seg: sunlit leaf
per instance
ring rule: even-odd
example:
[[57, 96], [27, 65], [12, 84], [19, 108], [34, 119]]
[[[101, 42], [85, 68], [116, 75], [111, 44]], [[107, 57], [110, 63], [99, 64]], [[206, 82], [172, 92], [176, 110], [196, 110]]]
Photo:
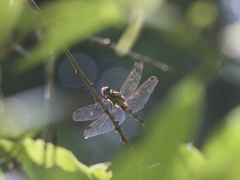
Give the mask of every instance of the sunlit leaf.
[[1, 11], [0, 20], [0, 25], [1, 29], [0, 38], [0, 44], [4, 42], [11, 34], [13, 30], [13, 29], [17, 22], [23, 9], [25, 4], [25, 0], [19, 0], [13, 1], [11, 2], [7, 0], [2, 0], [4, 1], [0, 1], [0, 13]]
[[117, 46], [116, 53], [119, 55], [125, 55], [133, 46], [138, 38], [139, 35], [143, 26], [145, 17], [144, 16], [143, 12], [139, 9], [134, 9], [132, 13], [133, 14], [128, 24], [127, 28], [122, 35], [117, 44]]
[[186, 144], [188, 145], [183, 144], [180, 146], [179, 147], [179, 148], [172, 163], [171, 168], [172, 173], [170, 173], [170, 179], [194, 179], [197, 173], [199, 173], [202, 169], [207, 163], [207, 162], [201, 153], [190, 143]]
[[122, 56], [126, 54], [132, 48], [136, 42], [140, 34], [146, 19], [151, 13], [153, 13], [156, 8], [156, 7], [160, 7], [160, 5], [165, 1], [163, 0], [159, 1], [153, 0], [143, 0], [135, 2], [136, 4], [133, 6], [127, 27], [120, 38], [117, 44], [116, 51], [117, 54]]
[[240, 167], [239, 153], [240, 151], [240, 145], [239, 141], [240, 137], [240, 108], [238, 107], [229, 114], [226, 120], [208, 140], [203, 149], [203, 153], [208, 161], [207, 165], [199, 176], [200, 179], [218, 179], [222, 180], [229, 179], [239, 179], [240, 175], [239, 169]]
[[10, 153], [6, 153], [9, 152], [10, 152], [11, 148], [12, 150], [13, 145], [14, 144], [10, 141], [4, 139], [0, 139], [0, 157], [4, 157], [5, 155], [5, 157], [9, 155], [6, 155]]
[[111, 164], [107, 163], [99, 163], [101, 164], [96, 164], [92, 166], [90, 166], [90, 170], [93, 177], [95, 177], [95, 179], [100, 179], [104, 180], [111, 179], [112, 175], [112, 172], [110, 171], [108, 171], [108, 166]]
[[70, 1], [60, 1], [52, 3], [46, 3], [42, 8], [41, 14], [41, 18], [33, 16], [39, 23], [40, 27], [38, 30], [42, 36], [39, 44], [38, 44], [31, 49], [31, 59], [23, 59], [26, 61], [19, 61], [13, 66], [18, 69], [23, 70], [35, 66], [46, 60], [45, 58], [53, 51], [56, 53], [62, 51], [62, 45], [66, 44], [71, 45], [81, 41], [91, 34], [96, 33], [105, 28], [114, 25], [118, 25], [122, 17], [124, 9], [117, 3], [110, 1], [100, 0], [102, 1], [88, 1], [84, 2]]
[[111, 172], [106, 172], [108, 167], [104, 164], [100, 164], [98, 168], [89, 168], [80, 162], [75, 158], [71, 152], [61, 147], [55, 147], [51, 144], [47, 142], [45, 151], [44, 148], [44, 140], [38, 140], [34, 141], [30, 139], [26, 139], [23, 143], [23, 146], [21, 152], [18, 157], [18, 160], [23, 164], [23, 168], [27, 174], [31, 179], [86, 179], [110, 179], [111, 175]]
[[[129, 177], [133, 179], [137, 178], [138, 176], [142, 179], [169, 179], [171, 176], [170, 172], [172, 168], [172, 162], [176, 158], [180, 144], [187, 142], [193, 139], [197, 131], [196, 130], [198, 123], [202, 105], [202, 99], [204, 94], [203, 90], [204, 86], [198, 79], [192, 77], [188, 77], [175, 87], [171, 92], [161, 107], [158, 113], [156, 113], [151, 124], [155, 131], [149, 135], [145, 135], [143, 139], [133, 147], [137, 157], [140, 162], [134, 160], [130, 161], [128, 155], [125, 157], [119, 157], [118, 165], [114, 169], [113, 174], [119, 178], [116, 179], [123, 179]], [[125, 161], [121, 159], [126, 158]]]

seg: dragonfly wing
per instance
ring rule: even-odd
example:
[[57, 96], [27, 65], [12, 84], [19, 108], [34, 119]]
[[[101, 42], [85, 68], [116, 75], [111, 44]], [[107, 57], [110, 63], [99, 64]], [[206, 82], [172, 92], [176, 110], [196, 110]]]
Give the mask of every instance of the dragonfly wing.
[[155, 87], [158, 82], [157, 78], [154, 76], [152, 76], [146, 81], [136, 90], [126, 99], [126, 102], [128, 106], [131, 110], [132, 112], [136, 112], [143, 108], [144, 104], [145, 105], [153, 91]]
[[[103, 116], [99, 118], [87, 127], [87, 128], [84, 133], [84, 137], [87, 138], [99, 135], [99, 134], [103, 134], [110, 131], [114, 129], [114, 126], [112, 122], [109, 117], [105, 114]], [[126, 116], [125, 112], [119, 107], [116, 107], [116, 109], [113, 109], [111, 112], [114, 117], [119, 123], [120, 124], [125, 120]]]
[[120, 93], [125, 97], [126, 97], [134, 91], [137, 87], [139, 83], [142, 73], [143, 66], [143, 62], [140, 61], [136, 61], [129, 75], [122, 86], [120, 90]]
[[[73, 114], [72, 118], [74, 119], [72, 120], [79, 121], [85, 121], [92, 120], [96, 119], [100, 117], [104, 114], [104, 112], [100, 104], [98, 103], [96, 103], [94, 104], [77, 109]], [[104, 100], [105, 107], [106, 105], [108, 109], [111, 105], [110, 102], [106, 100], [105, 102]]]

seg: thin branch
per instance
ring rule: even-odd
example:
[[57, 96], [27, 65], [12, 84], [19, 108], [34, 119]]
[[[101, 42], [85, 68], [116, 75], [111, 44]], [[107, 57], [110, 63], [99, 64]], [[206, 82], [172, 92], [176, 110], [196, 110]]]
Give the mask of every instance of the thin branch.
[[32, 58], [30, 53], [22, 46], [16, 43], [13, 43], [12, 46], [13, 50], [15, 51], [26, 58], [27, 59], [32, 59], [30, 60], [34, 59]]
[[40, 13], [41, 11], [41, 10], [35, 2], [34, 0], [29, 0], [27, 1], [32, 10], [33, 10], [37, 13]]
[[[175, 68], [172, 67], [164, 63], [158, 61], [149, 57], [132, 51], [128, 51], [125, 55], [125, 56], [129, 57], [134, 60], [134, 61], [139, 60], [143, 62], [147, 63], [165, 72], [175, 73]], [[108, 47], [116, 52], [120, 49], [119, 48], [116, 43], [112, 42], [109, 38], [103, 38], [96, 36], [90, 36], [88, 39], [93, 42], [102, 46], [104, 46]]]
[[[44, 94], [45, 104], [47, 116], [49, 119], [50, 113], [50, 106], [53, 98], [54, 90], [54, 77], [56, 62], [56, 56], [54, 53], [50, 53], [48, 60], [46, 61], [45, 68], [45, 81]], [[44, 156], [44, 160], [46, 159], [47, 146], [48, 132], [50, 128], [49, 129], [49, 125], [46, 125], [44, 132], [44, 147], [45, 151]], [[53, 164], [57, 163], [56, 162], [56, 148], [54, 145], [52, 160]], [[54, 136], [57, 136], [57, 133], [54, 133], [53, 136], [54, 141], [53, 142], [55, 146], [56, 144], [55, 138], [56, 139], [58, 139]], [[56, 127], [52, 127], [54, 128], [54, 132], [56, 132]], [[42, 162], [47, 162], [45, 161]]]
[[[50, 111], [50, 107], [51, 101], [53, 97], [54, 89], [54, 77], [55, 67], [56, 57], [54, 53], [52, 52], [50, 52], [47, 60], [45, 64], [45, 81], [44, 94], [45, 106], [47, 117], [49, 120]], [[50, 129], [49, 125], [46, 125], [43, 130], [44, 145], [43, 148], [43, 166], [47, 165], [46, 164], [47, 156], [47, 145], [48, 137]], [[36, 36], [39, 42], [42, 42], [44, 38], [43, 30], [39, 28], [37, 28], [36, 31]], [[56, 149], [54, 145], [52, 161], [54, 165], [55, 163]], [[40, 11], [40, 9], [36, 9], [39, 11]]]
[[[82, 70], [78, 65], [76, 61], [69, 50], [66, 46], [62, 46], [62, 47], [69, 59], [75, 71], [75, 73], [79, 75], [84, 81], [88, 87], [92, 94], [95, 100], [95, 101], [99, 103], [103, 109], [104, 112], [108, 115], [112, 122], [115, 128], [116, 132], [120, 135], [120, 139], [127, 148], [130, 153], [132, 156], [134, 155], [132, 149], [132, 148], [127, 139], [125, 134], [122, 129], [119, 125], [118, 121], [116, 121], [112, 114], [110, 112], [106, 107], [102, 101], [102, 99], [100, 98], [93, 85], [90, 81], [86, 76]], [[34, 1], [35, 0], [29, 0], [29, 3], [34, 10], [38, 12], [42, 11], [40, 9]]]
[[121, 140], [126, 146], [130, 153], [133, 155], [132, 148], [127, 139], [125, 134], [122, 129], [119, 125], [118, 121], [116, 121], [112, 114], [110, 112], [106, 107], [102, 101], [102, 99], [100, 98], [93, 85], [93, 83], [91, 83], [82, 70], [79, 66], [69, 50], [66, 46], [62, 48], [63, 49], [71, 62], [72, 65], [75, 70], [75, 73], [79, 75], [84, 81], [88, 87], [92, 94], [96, 102], [98, 102], [101, 106], [106, 114], [108, 115], [112, 122], [114, 126], [116, 131], [117, 131], [120, 136]]

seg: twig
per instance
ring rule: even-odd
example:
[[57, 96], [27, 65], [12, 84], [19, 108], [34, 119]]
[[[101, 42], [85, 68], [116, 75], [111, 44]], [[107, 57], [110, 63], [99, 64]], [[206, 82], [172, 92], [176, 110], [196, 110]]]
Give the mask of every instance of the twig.
[[34, 59], [32, 58], [30, 53], [22, 46], [16, 43], [14, 43], [13, 42], [12, 47], [14, 50], [15, 51], [26, 58], [27, 59], [32, 59], [30, 60]]
[[[175, 73], [175, 68], [172, 67], [166, 64], [153, 59], [149, 57], [132, 51], [128, 51], [125, 55], [125, 56], [129, 57], [134, 60], [134, 61], [139, 60], [146, 63], [150, 64], [155, 67], [165, 72]], [[90, 36], [88, 39], [93, 42], [100, 45], [108, 47], [113, 50], [118, 52], [119, 48], [116, 43], [112, 42], [109, 38], [103, 38], [96, 36]]]
[[[45, 82], [44, 93], [45, 107], [48, 120], [50, 116], [50, 109], [51, 101], [53, 97], [54, 89], [54, 75], [55, 70], [56, 56], [54, 53], [55, 52], [49, 52], [49, 55], [47, 60], [45, 64]], [[49, 128], [49, 125], [46, 125], [43, 131], [44, 144], [43, 151], [43, 166], [45, 166], [47, 161], [46, 162], [47, 156], [47, 144]], [[42, 42], [44, 38], [44, 33], [42, 29], [38, 28], [36, 30], [36, 35], [39, 42]], [[52, 160], [53, 164], [55, 164], [56, 150], [55, 146], [54, 145]], [[40, 11], [40, 9], [37, 9], [37, 11]], [[36, 3], [35, 6], [37, 7]]]
[[[76, 61], [69, 50], [66, 46], [62, 46], [62, 47], [69, 59], [75, 71], [75, 73], [79, 75], [84, 81], [88, 87], [92, 94], [96, 102], [98, 102], [101, 106], [106, 114], [108, 115], [112, 122], [115, 128], [116, 132], [120, 135], [120, 139], [124, 144], [125, 145], [132, 156], [134, 155], [132, 149], [132, 148], [127, 139], [125, 134], [119, 124], [112, 115], [103, 103], [101, 99], [95, 89], [92, 83], [91, 83], [78, 65]], [[41, 11], [40, 9], [34, 1], [35, 0], [29, 0], [29, 3], [35, 11], [39, 12]]]
[[112, 122], [114, 126], [116, 131], [117, 131], [120, 136], [121, 140], [126, 146], [130, 153], [133, 155], [132, 148], [127, 139], [125, 134], [122, 129], [119, 125], [119, 124], [115, 119], [113, 116], [106, 107], [102, 101], [102, 99], [100, 98], [93, 85], [93, 83], [91, 83], [82, 70], [78, 65], [76, 61], [67, 47], [65, 46], [63, 49], [71, 62], [72, 65], [75, 70], [75, 73], [79, 75], [84, 81], [88, 87], [92, 94], [96, 102], [98, 102], [101, 106], [106, 114], [108, 115]]
[[[56, 57], [54, 53], [51, 53], [45, 65], [45, 81], [44, 94], [45, 104], [47, 116], [49, 119], [50, 114], [50, 110], [51, 100], [53, 99], [54, 89], [54, 76], [56, 61]], [[56, 131], [56, 127], [52, 127], [54, 128], [53, 139], [54, 146], [52, 160], [53, 164], [57, 163], [56, 162], [56, 147], [55, 147], [57, 139], [57, 135]], [[48, 124], [45, 128], [44, 141], [44, 147], [47, 151], [47, 146], [48, 132], [50, 128], [49, 129]], [[44, 158], [46, 158], [46, 151], [45, 152], [44, 156], [45, 156]]]
[[30, 7], [31, 5], [31, 9], [35, 11], [36, 13], [40, 13], [41, 11], [41, 10], [35, 2], [34, 0], [29, 0], [27, 1], [29, 5]]

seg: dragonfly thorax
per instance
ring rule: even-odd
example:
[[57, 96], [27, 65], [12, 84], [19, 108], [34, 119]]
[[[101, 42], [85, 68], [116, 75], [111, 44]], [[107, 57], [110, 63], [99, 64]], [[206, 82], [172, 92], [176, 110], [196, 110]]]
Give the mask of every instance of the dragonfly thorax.
[[102, 88], [101, 91], [101, 92], [103, 96], [107, 96], [111, 94], [113, 90], [109, 87], [107, 86], [106, 86]]
[[101, 90], [102, 94], [105, 98], [110, 100], [112, 102], [114, 106], [117, 105], [123, 108], [127, 106], [125, 102], [125, 99], [119, 92], [115, 91], [109, 87], [107, 85], [105, 88], [104, 86]]

